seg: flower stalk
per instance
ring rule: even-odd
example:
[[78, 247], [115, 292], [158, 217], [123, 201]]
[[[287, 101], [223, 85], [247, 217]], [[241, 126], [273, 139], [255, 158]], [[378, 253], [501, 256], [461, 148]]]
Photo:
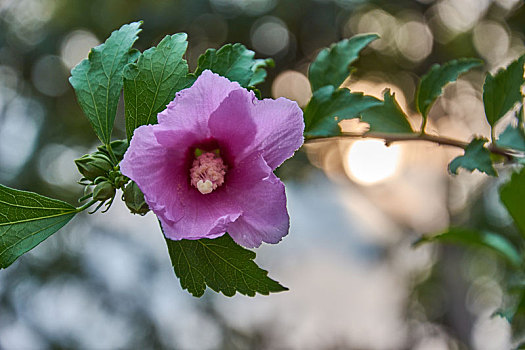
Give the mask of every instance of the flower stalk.
[[[304, 142], [307, 143], [312, 143], [329, 140], [337, 139], [360, 138], [364, 138], [383, 139], [387, 146], [395, 142], [408, 141], [423, 141], [435, 143], [439, 145], [449, 146], [464, 149], [470, 144], [467, 142], [447, 137], [422, 133], [398, 134], [393, 134], [374, 132], [361, 133], [349, 132], [344, 132], [339, 136], [327, 138], [321, 137], [310, 138]], [[508, 160], [524, 157], [524, 155], [515, 151], [500, 147], [493, 143], [490, 143], [486, 148], [492, 153], [498, 155], [503, 156]]]

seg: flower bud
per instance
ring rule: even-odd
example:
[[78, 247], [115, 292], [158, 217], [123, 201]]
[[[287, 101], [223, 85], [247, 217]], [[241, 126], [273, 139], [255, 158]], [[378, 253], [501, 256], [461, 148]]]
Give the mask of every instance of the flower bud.
[[135, 182], [131, 181], [126, 186], [123, 192], [123, 199], [126, 205], [133, 214], [145, 215], [150, 209], [144, 199], [144, 196], [142, 192]]
[[113, 166], [105, 156], [101, 154], [96, 154], [99, 152], [96, 152], [92, 154], [87, 154], [78, 159], [75, 160], [75, 163], [80, 173], [87, 179], [92, 181], [96, 179], [97, 177], [106, 175], [109, 171], [113, 169]]
[[128, 183], [129, 179], [126, 177], [120, 174], [115, 178], [115, 179], [114, 183], [117, 188], [123, 188], [126, 183]]
[[[128, 141], [126, 140], [115, 140], [110, 143], [113, 153], [119, 162], [123, 159], [124, 154], [126, 151], [128, 147]], [[109, 157], [109, 153], [105, 145], [101, 145], [97, 147], [97, 149], [105, 154]]]
[[101, 201], [105, 201], [114, 197], [116, 192], [116, 191], [114, 187], [110, 182], [106, 181], [104, 181], [95, 186], [95, 187], [93, 191], [93, 199]]

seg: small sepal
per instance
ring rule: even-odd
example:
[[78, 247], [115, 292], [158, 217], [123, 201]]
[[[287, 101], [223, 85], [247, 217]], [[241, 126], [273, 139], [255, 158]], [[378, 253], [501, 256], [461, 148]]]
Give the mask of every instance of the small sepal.
[[99, 177], [105, 176], [114, 168], [109, 158], [104, 154], [100, 152], [96, 152], [92, 154], [87, 154], [78, 159], [75, 160], [75, 163], [79, 171], [84, 177], [86, 179], [92, 181]]

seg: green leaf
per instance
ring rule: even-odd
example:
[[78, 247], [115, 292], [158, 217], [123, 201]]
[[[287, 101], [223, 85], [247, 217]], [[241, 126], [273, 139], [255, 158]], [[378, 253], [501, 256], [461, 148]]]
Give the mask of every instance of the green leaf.
[[488, 72], [483, 89], [483, 99], [486, 117], [489, 124], [493, 127], [499, 119], [503, 116], [522, 98], [521, 91], [521, 87], [525, 82], [523, 75], [524, 75], [525, 54], [511, 63], [506, 69], [500, 69], [494, 77]]
[[369, 124], [370, 126], [370, 132], [391, 133], [413, 133], [412, 127], [408, 121], [407, 116], [400, 107], [395, 99], [395, 93], [390, 94], [390, 90], [386, 89], [384, 92], [384, 101], [379, 105], [370, 108], [361, 113], [361, 120]]
[[275, 64], [272, 58], [266, 59], [256, 59], [254, 63], [251, 68], [253, 75], [249, 83], [249, 87], [253, 87], [265, 81], [267, 74], [266, 68], [273, 68]]
[[421, 114], [425, 121], [428, 115], [430, 109], [435, 100], [441, 95], [444, 87], [447, 83], [455, 81], [461, 74], [466, 72], [473, 68], [481, 65], [482, 61], [478, 59], [468, 58], [461, 58], [463, 59], [453, 60], [441, 66], [438, 64], [433, 65], [428, 73], [422, 77], [417, 90], [415, 99], [418, 112]]
[[498, 139], [496, 142], [499, 146], [525, 152], [525, 132], [521, 128], [513, 126], [509, 124], [505, 130], [500, 134]]
[[141, 22], [135, 22], [130, 24], [123, 25], [119, 30], [113, 32], [106, 42], [92, 49], [89, 54], [88, 58], [83, 60], [73, 69], [69, 80], [75, 91], [80, 105], [92, 125], [95, 132], [104, 145], [110, 142], [118, 102], [123, 85], [122, 77], [124, 66], [137, 59], [138, 54], [137, 50], [132, 50], [132, 46], [137, 39]]
[[494, 233], [479, 231], [471, 229], [454, 227], [450, 227], [446, 232], [436, 235], [425, 235], [418, 239], [414, 244], [416, 246], [426, 243], [433, 242], [460, 244], [470, 246], [480, 246], [488, 248], [503, 257], [515, 267], [520, 267], [522, 260], [520, 253], [512, 243], [502, 235]]
[[188, 290], [193, 296], [198, 297], [202, 296], [207, 286], [216, 292], [221, 292], [227, 296], [233, 296], [236, 292], [253, 297], [257, 293], [267, 295], [271, 292], [278, 292], [288, 290], [277, 282], [269, 278], [266, 271], [258, 267], [253, 260], [256, 256], [254, 252], [247, 250], [236, 244], [229, 235], [226, 234], [218, 238], [214, 239], [184, 240], [176, 241], [166, 239], [169, 253], [175, 273], [179, 277], [182, 288]]
[[128, 64], [124, 71], [124, 93], [126, 125], [126, 129], [128, 140], [132, 137], [134, 130], [141, 125], [157, 124], [157, 114], [166, 108], [167, 104], [175, 98], [175, 93], [180, 90], [189, 86], [192, 82], [188, 75], [188, 64], [183, 57], [187, 48], [187, 36], [184, 32], [165, 37], [158, 45], [147, 50], [141, 54], [136, 63]]
[[350, 66], [359, 56], [360, 51], [373, 41], [380, 37], [376, 34], [361, 34], [334, 44], [328, 48], [323, 49], [316, 58], [309, 68], [309, 79], [314, 92], [323, 87], [329, 85], [337, 89], [344, 81], [350, 73]]
[[328, 137], [340, 135], [340, 128], [338, 124], [341, 120], [356, 118], [367, 109], [376, 106], [381, 105], [383, 102], [371, 96], [364, 95], [361, 93], [352, 93], [347, 89], [336, 89], [332, 86], [326, 86], [314, 92], [310, 101], [304, 110], [305, 128], [305, 137]]
[[500, 199], [514, 220], [521, 233], [525, 236], [525, 168], [518, 173], [513, 174], [510, 181], [500, 187]]
[[459, 166], [471, 172], [476, 169], [489, 175], [494, 176], [498, 176], [493, 166], [489, 150], [483, 146], [488, 141], [483, 138], [476, 138], [471, 141], [471, 143], [466, 147], [464, 156], [457, 156], [449, 165], [450, 173], [457, 174]]
[[0, 268], [5, 268], [11, 264], [20, 256], [32, 249], [69, 222], [78, 211], [76, 208], [62, 201], [45, 197], [35, 193], [12, 189], [0, 184]]
[[274, 61], [266, 60], [255, 60], [253, 51], [249, 50], [242, 44], [237, 43], [235, 44], [229, 44], [225, 45], [218, 50], [214, 49], [209, 49], [198, 58], [198, 65], [193, 77], [198, 77], [204, 70], [208, 69], [216, 73], [229, 79], [229, 80], [238, 82], [243, 87], [250, 87], [263, 81], [266, 74], [264, 69], [272, 65]]

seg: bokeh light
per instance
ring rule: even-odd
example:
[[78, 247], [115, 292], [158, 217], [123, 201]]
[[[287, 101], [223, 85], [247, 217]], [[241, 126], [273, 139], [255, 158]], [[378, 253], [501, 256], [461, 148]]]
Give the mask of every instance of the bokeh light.
[[0, 65], [0, 107], [7, 105], [10, 100], [17, 96], [17, 91], [19, 83], [21, 83], [19, 78], [18, 73], [15, 69], [9, 66], [5, 65]]
[[400, 26], [395, 40], [401, 54], [410, 60], [416, 62], [420, 62], [429, 56], [432, 50], [433, 44], [433, 37], [432, 33], [426, 24], [416, 21], [410, 21]]
[[268, 16], [260, 19], [253, 24], [251, 36], [251, 41], [253, 46], [256, 51], [262, 54], [272, 56], [285, 52], [289, 45], [289, 34], [285, 23], [281, 20], [275, 17]]
[[345, 168], [349, 177], [362, 184], [369, 185], [384, 181], [393, 176], [398, 168], [401, 154], [401, 149], [400, 145], [392, 145], [387, 147], [383, 141], [379, 140], [359, 140], [352, 143], [348, 149], [346, 157]]
[[299, 106], [304, 107], [308, 102], [312, 94], [310, 84], [308, 78], [302, 73], [295, 71], [284, 71], [275, 78], [272, 87], [272, 95], [274, 98], [283, 97], [290, 99], [297, 102]]
[[82, 59], [87, 58], [89, 51], [94, 47], [99, 45], [100, 43], [94, 34], [86, 30], [75, 30], [67, 35], [62, 42], [61, 49], [61, 57], [65, 65], [70, 69], [71, 69], [81, 61]]
[[349, 23], [354, 33], [379, 33], [380, 39], [370, 44], [370, 47], [385, 52], [390, 52], [393, 50], [393, 46], [398, 23], [396, 17], [381, 9], [374, 9], [363, 14], [358, 14], [354, 15]]
[[450, 30], [457, 33], [464, 32], [472, 28], [483, 15], [490, 5], [491, 0], [445, 0], [437, 2], [436, 5], [440, 20]]
[[14, 1], [6, 0], [4, 6], [5, 6], [0, 13], [11, 26], [11, 31], [18, 40], [20, 44], [30, 46], [36, 45], [39, 42], [44, 39], [45, 31], [42, 30], [46, 24], [53, 16], [56, 6], [56, 0], [24, 0]]
[[210, 0], [212, 6], [218, 11], [229, 16], [236, 15], [240, 13], [244, 13], [251, 16], [258, 16], [263, 14], [271, 10], [276, 4], [278, 0]]
[[33, 153], [37, 144], [37, 140], [44, 116], [44, 111], [42, 107], [38, 102], [21, 97], [17, 97], [10, 103], [5, 112], [0, 130], [0, 179], [4, 181], [9, 181], [14, 179], [22, 169]]
[[479, 55], [492, 64], [495, 64], [502, 60], [507, 54], [510, 43], [510, 38], [506, 29], [500, 24], [494, 21], [481, 21], [473, 28], [473, 43]]
[[50, 184], [64, 188], [68, 186], [73, 187], [76, 181], [80, 180], [80, 176], [74, 162], [74, 160], [81, 157], [85, 152], [85, 150], [71, 148], [61, 144], [50, 144], [39, 151], [38, 168], [41, 176]]
[[65, 93], [69, 87], [68, 80], [68, 72], [62, 61], [58, 56], [51, 55], [47, 55], [41, 57], [34, 65], [32, 73], [32, 80], [37, 90], [46, 95], [54, 97], [59, 96]]

